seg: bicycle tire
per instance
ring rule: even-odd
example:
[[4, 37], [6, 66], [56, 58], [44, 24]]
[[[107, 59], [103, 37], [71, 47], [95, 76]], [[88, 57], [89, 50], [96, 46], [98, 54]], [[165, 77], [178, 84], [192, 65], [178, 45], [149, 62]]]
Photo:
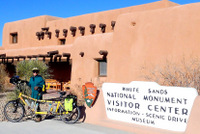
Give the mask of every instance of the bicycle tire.
[[24, 117], [25, 111], [24, 107], [20, 102], [14, 101], [10, 101], [5, 105], [4, 110], [4, 114], [7, 120], [11, 122], [18, 122]]
[[[69, 111], [68, 114], [62, 114], [61, 117], [62, 121], [68, 124], [72, 124], [76, 123], [79, 119], [80, 117], [80, 108], [78, 106], [74, 106], [72, 111]], [[64, 108], [63, 110], [65, 111]]]

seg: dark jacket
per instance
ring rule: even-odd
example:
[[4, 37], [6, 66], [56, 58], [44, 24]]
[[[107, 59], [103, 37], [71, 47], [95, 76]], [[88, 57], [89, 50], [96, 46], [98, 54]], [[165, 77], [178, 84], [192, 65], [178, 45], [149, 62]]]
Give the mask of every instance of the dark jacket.
[[[42, 91], [41, 93], [43, 86], [44, 84], [45, 86], [45, 82], [42, 77], [43, 76], [38, 75], [36, 76], [34, 78], [34, 76], [30, 78], [29, 84], [28, 84], [31, 88], [32, 92], [31, 97], [37, 99], [42, 99]], [[36, 90], [33, 88], [38, 87]]]

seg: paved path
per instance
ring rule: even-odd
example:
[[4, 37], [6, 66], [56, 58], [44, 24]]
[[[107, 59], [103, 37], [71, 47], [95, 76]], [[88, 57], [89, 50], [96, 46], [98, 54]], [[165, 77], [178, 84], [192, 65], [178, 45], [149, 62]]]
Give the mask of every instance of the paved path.
[[4, 122], [0, 122], [0, 134], [132, 134], [124, 131], [109, 128], [93, 125], [84, 123], [74, 124], [65, 124], [64, 122], [56, 120], [46, 120], [44, 121], [39, 122], [31, 121], [26, 121], [18, 123]]

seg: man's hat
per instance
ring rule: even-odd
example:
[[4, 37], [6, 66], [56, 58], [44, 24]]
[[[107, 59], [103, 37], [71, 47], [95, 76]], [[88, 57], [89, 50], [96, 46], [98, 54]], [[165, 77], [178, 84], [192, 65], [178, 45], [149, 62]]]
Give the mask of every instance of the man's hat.
[[38, 71], [40, 70], [36, 67], [35, 67], [31, 70], [34, 71]]

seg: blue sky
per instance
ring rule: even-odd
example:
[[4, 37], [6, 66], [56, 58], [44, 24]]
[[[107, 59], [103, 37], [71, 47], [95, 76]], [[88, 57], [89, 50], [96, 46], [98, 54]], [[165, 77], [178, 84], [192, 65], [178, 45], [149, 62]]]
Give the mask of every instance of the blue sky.
[[[91, 13], [98, 12], [115, 9], [121, 8], [138, 5], [154, 2], [160, 0], [0, 0], [0, 46], [2, 46], [2, 37], [3, 27], [5, 23], [20, 20], [29, 18], [43, 15], [47, 15], [61, 17], [66, 18], [68, 17], [81, 15]], [[176, 3], [181, 4], [195, 3], [200, 1], [200, 0], [170, 0]]]

